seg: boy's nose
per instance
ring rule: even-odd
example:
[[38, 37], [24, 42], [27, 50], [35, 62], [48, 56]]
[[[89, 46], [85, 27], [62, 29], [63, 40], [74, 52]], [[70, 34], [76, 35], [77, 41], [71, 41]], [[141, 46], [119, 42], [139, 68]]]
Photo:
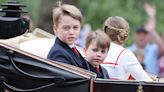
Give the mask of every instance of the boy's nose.
[[101, 52], [97, 52], [97, 56], [100, 57], [101, 57]]
[[70, 30], [71, 35], [72, 34], [74, 33], [74, 29], [72, 27]]

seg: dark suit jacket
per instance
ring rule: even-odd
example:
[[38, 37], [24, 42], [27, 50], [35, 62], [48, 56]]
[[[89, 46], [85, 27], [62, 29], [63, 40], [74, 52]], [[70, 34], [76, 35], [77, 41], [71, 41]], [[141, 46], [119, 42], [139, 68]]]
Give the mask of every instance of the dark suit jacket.
[[5, 77], [1, 76], [1, 75], [5, 75], [0, 73], [0, 88], [0, 92], [6, 92], [4, 91], [4, 87], [3, 82], [7, 79]]
[[79, 52], [80, 56], [79, 58], [74, 52], [67, 44], [62, 42], [59, 38], [56, 38], [55, 43], [51, 49], [49, 53], [47, 58], [51, 60], [52, 60], [65, 63], [69, 64], [85, 69], [96, 73], [98, 78], [102, 78], [102, 75], [97, 72], [95, 68], [84, 59], [80, 53]]
[[104, 67], [98, 66], [100, 67], [100, 71], [103, 79], [109, 79], [110, 78], [107, 71]]

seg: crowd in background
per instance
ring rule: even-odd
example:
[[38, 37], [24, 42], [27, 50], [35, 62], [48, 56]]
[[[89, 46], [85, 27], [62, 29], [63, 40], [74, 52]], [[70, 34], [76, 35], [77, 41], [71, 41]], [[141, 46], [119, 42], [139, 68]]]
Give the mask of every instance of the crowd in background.
[[[145, 12], [147, 13], [148, 17], [147, 21], [143, 24], [142, 24], [135, 30], [131, 30], [134, 31], [135, 31], [133, 35], [133, 41], [134, 41], [132, 45], [127, 47], [127, 49], [131, 50], [136, 56], [138, 59], [140, 63], [147, 72], [158, 76], [159, 77], [164, 77], [164, 33], [158, 33], [156, 30], [156, 11], [155, 7], [152, 6], [146, 3], [144, 6]], [[81, 31], [80, 36], [77, 42], [77, 45], [81, 47], [84, 47], [85, 39], [87, 34], [91, 31], [95, 31], [93, 30], [92, 30], [91, 25], [87, 24], [84, 24]]]

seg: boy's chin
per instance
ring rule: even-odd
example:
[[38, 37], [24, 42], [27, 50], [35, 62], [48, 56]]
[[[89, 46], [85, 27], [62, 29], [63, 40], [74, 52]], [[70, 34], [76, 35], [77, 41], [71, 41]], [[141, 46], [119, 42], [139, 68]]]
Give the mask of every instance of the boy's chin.
[[67, 42], [68, 45], [70, 45], [74, 44], [74, 42]]
[[99, 63], [92, 63], [93, 66], [96, 67], [100, 65]]
[[71, 45], [75, 43], [75, 41], [71, 40], [73, 41], [67, 41], [66, 43], [69, 45]]

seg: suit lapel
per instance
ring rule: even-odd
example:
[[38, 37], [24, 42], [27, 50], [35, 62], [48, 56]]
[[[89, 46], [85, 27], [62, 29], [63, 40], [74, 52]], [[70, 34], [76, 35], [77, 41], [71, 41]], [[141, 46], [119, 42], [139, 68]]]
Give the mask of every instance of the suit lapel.
[[[97, 74], [97, 78], [103, 78], [102, 74], [97, 71], [95, 67], [93, 67], [90, 63], [90, 67], [91, 71]], [[101, 70], [100, 71], [101, 73]]]
[[72, 65], [80, 67], [84, 69], [92, 71], [92, 72], [96, 73], [98, 78], [102, 78], [103, 76], [99, 73], [97, 72], [96, 68], [95, 68], [85, 60], [79, 52], [79, 51], [77, 52], [81, 55], [80, 56], [79, 58], [70, 47], [66, 44], [61, 41], [57, 38], [56, 40], [56, 44], [57, 42], [61, 47], [67, 51], [70, 56], [70, 58], [73, 60], [67, 62], [70, 62]]
[[69, 52], [67, 53], [71, 53], [70, 54], [73, 58], [76, 63], [80, 66], [83, 66], [83, 64], [84, 60], [83, 62], [84, 59], [79, 52], [78, 52], [80, 56], [80, 57], [75, 54], [77, 53], [73, 53], [75, 52], [69, 47], [69, 51], [68, 49]]
[[109, 76], [107, 70], [103, 67], [101, 67], [101, 64], [99, 67], [101, 72], [104, 79], [109, 79]]
[[83, 62], [84, 59], [79, 52], [78, 50], [78, 52], [80, 56], [79, 58], [70, 47], [66, 44], [61, 41], [57, 38], [56, 41], [61, 47], [62, 45], [62, 48], [66, 50], [69, 54], [69, 56], [70, 54], [73, 59], [71, 62], [73, 63], [71, 64], [75, 64], [74, 65], [79, 67], [84, 68], [83, 65], [84, 67], [84, 60]]

